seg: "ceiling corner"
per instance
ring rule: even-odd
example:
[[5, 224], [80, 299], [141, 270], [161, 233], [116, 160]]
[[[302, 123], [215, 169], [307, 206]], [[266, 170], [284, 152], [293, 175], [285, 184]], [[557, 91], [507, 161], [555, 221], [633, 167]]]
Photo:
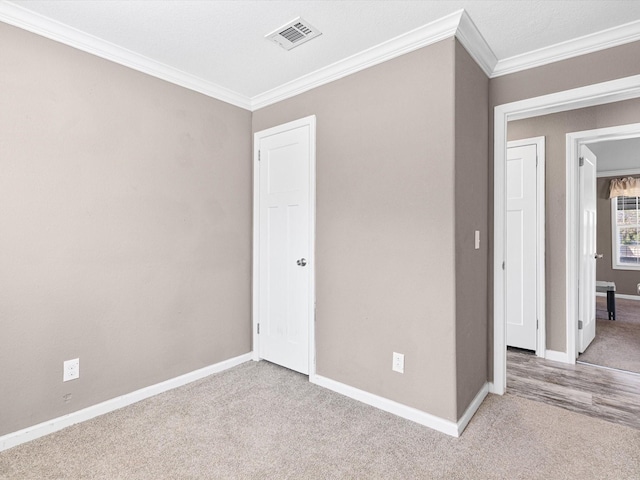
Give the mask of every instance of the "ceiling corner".
[[500, 60], [496, 65], [492, 76], [496, 77], [552, 63], [581, 55], [587, 54], [640, 40], [640, 20], [638, 20], [560, 43], [512, 57]]
[[66, 45], [177, 85], [234, 105], [247, 110], [251, 110], [251, 102], [250, 98], [182, 71], [81, 31], [52, 19], [43, 16], [6, 1], [0, 1], [0, 21], [28, 31]]
[[475, 61], [490, 79], [493, 74], [494, 69], [498, 63], [498, 59], [466, 11], [461, 10], [459, 22], [455, 35], [460, 42]]

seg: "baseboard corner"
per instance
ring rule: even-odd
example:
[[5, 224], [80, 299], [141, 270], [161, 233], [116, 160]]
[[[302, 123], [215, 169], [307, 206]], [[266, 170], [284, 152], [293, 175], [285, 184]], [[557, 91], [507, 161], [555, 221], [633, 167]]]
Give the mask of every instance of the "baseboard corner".
[[445, 434], [455, 437], [459, 437], [458, 425], [457, 423], [428, 413], [386, 398], [316, 374], [309, 380], [315, 384], [379, 409], [417, 423]]
[[0, 452], [27, 442], [61, 430], [69, 426], [83, 422], [104, 414], [114, 411], [145, 399], [188, 384], [213, 374], [222, 372], [246, 362], [252, 359], [252, 353], [250, 352], [179, 376], [105, 401], [65, 415], [13, 432], [0, 436]]
[[487, 382], [485, 382], [469, 405], [457, 423], [457, 429], [458, 433], [457, 437], [461, 435], [477, 411], [488, 394], [490, 390], [490, 384]]

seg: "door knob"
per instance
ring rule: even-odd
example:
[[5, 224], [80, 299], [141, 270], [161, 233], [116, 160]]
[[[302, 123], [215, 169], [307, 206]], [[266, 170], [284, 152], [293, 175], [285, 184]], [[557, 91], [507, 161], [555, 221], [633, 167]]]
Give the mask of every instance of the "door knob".
[[603, 254], [595, 254], [594, 258], [597, 259], [601, 259], [603, 258]]
[[302, 259], [297, 260], [297, 262], [296, 262], [298, 266], [302, 266], [304, 267], [307, 263], [306, 259], [304, 258], [300, 258]]

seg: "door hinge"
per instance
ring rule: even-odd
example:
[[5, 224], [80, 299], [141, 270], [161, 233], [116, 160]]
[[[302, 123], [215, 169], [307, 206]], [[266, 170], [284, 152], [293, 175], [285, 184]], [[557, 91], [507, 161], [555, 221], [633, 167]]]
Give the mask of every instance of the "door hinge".
[[579, 165], [580, 167], [584, 166], [584, 157], [579, 157]]
[[505, 270], [505, 261], [503, 261], [502, 264], [502, 270]]
[[539, 321], [540, 320], [536, 319], [536, 330], [540, 329], [539, 328]]
[[258, 161], [262, 160], [261, 159], [261, 152], [259, 149], [258, 156]]
[[260, 323], [258, 323], [257, 326], [257, 334], [260, 334]]
[[536, 168], [538, 165], [538, 160], [539, 162], [538, 156], [536, 156]]
[[584, 321], [580, 320], [578, 322], [578, 329], [581, 330], [583, 329], [583, 322]]

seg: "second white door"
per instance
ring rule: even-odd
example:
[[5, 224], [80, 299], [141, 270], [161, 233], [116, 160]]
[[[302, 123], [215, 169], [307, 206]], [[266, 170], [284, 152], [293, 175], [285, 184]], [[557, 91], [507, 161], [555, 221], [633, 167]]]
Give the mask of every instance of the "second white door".
[[597, 234], [597, 193], [596, 188], [597, 176], [596, 155], [586, 146], [581, 144], [579, 173], [580, 189], [580, 249], [579, 308], [578, 343], [578, 353], [583, 353], [596, 336], [595, 305], [596, 260], [597, 256], [596, 240]]
[[531, 350], [537, 350], [537, 191], [537, 172], [536, 168], [537, 144], [530, 144], [520, 146], [510, 146], [507, 151], [506, 188], [507, 195], [506, 230], [507, 234], [506, 243], [505, 275], [506, 279], [506, 345]]
[[308, 118], [256, 133], [255, 140], [259, 158], [257, 167], [258, 199], [257, 273], [257, 311], [258, 321], [256, 327], [260, 358], [305, 374], [309, 374], [310, 344], [310, 322], [313, 310], [312, 274], [313, 270], [312, 233], [313, 206], [311, 186], [315, 117]]

